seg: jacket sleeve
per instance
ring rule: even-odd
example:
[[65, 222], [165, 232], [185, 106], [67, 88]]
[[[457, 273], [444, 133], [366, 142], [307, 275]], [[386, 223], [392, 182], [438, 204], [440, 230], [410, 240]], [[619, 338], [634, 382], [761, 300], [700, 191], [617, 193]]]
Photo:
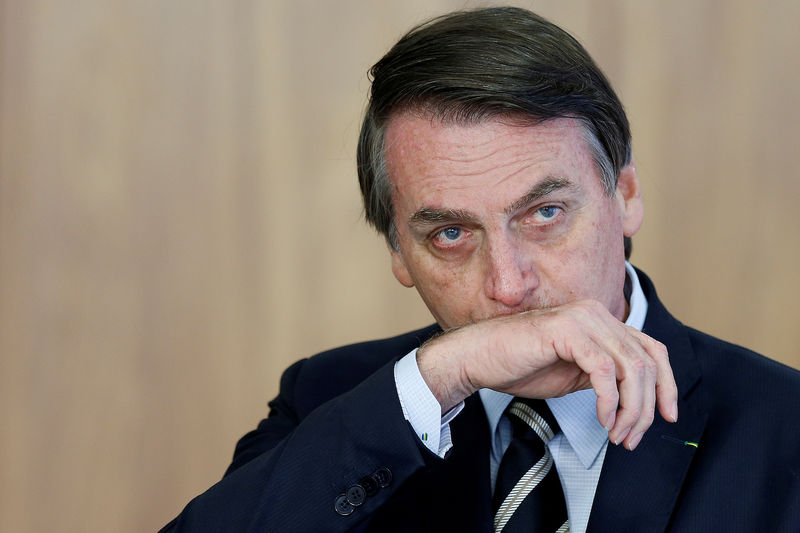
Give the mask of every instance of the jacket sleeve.
[[424, 452], [403, 416], [394, 381], [393, 362], [386, 365], [351, 389], [321, 404], [305, 415], [299, 412], [296, 397], [305, 362], [301, 361], [288, 369], [282, 378], [280, 394], [270, 405], [270, 414], [256, 430], [243, 437], [237, 446], [233, 462], [222, 480], [189, 503], [180, 515], [161, 530], [165, 532], [246, 532], [324, 531], [335, 532], [363, 530], [369, 519], [399, 486], [425, 463]]

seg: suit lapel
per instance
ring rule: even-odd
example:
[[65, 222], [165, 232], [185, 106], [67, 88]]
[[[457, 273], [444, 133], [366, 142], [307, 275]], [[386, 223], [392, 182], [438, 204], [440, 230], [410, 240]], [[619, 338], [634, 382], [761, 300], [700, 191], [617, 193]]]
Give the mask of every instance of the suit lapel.
[[699, 413], [688, 414], [685, 404], [681, 411], [682, 419], [676, 424], [669, 424], [660, 419], [651, 427], [635, 451], [629, 452], [620, 446], [609, 445], [597, 489], [587, 530], [591, 533], [629, 531], [640, 533], [658, 533], [666, 531], [680, 491], [696, 449], [684, 441], [700, 442], [706, 417]]
[[658, 299], [652, 284], [642, 272], [637, 272], [648, 300], [648, 313], [643, 331], [667, 345], [672, 366], [679, 392], [679, 420], [676, 424], [667, 423], [657, 414], [654, 422], [635, 451], [630, 452], [620, 446], [609, 445], [598, 484], [587, 530], [589, 533], [627, 531], [646, 533], [664, 532], [667, 528], [696, 448], [686, 442], [702, 443], [701, 439], [707, 418], [702, 392], [700, 371], [684, 327], [669, 314]]

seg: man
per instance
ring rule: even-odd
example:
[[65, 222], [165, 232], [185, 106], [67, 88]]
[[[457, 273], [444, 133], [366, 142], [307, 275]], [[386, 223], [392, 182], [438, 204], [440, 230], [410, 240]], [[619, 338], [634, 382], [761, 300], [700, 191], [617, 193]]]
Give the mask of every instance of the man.
[[[416, 288], [438, 325], [390, 339], [336, 349], [296, 363], [285, 372], [268, 418], [239, 442], [233, 462], [222, 481], [191, 502], [165, 531], [500, 531], [800, 531], [800, 440], [792, 424], [800, 414], [800, 373], [681, 325], [663, 308], [648, 277], [625, 262], [644, 214], [626, 116], [610, 85], [582, 47], [564, 31], [524, 9], [498, 8], [446, 15], [412, 30], [374, 67], [372, 93], [359, 141], [358, 168], [367, 219], [388, 238], [394, 275], [403, 285]], [[539, 456], [530, 456], [535, 445], [526, 424], [538, 430]]]

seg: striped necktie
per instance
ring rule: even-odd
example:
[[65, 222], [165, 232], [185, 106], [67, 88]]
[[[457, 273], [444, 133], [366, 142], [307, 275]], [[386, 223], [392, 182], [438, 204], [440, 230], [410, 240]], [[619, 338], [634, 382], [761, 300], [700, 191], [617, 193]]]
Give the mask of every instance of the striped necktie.
[[569, 531], [566, 506], [563, 491], [552, 457], [545, 444], [560, 430], [545, 401], [516, 398], [506, 410], [506, 414], [512, 422], [513, 438], [500, 463], [493, 497], [494, 523], [494, 532], [514, 533], [518, 532], [535, 533], [564, 533]]

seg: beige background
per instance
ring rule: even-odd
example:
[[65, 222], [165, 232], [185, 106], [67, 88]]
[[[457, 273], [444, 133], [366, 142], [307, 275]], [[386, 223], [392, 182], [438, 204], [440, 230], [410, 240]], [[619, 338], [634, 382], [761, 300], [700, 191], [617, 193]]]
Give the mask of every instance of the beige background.
[[[368, 83], [365, 72], [403, 31], [428, 16], [476, 2], [448, 0], [382, 1], [0, 0], [0, 473], [0, 531], [153, 531], [222, 475], [237, 439], [263, 417], [281, 371], [292, 360], [334, 345], [396, 333], [431, 321], [414, 294], [393, 282], [383, 242], [362, 224], [354, 168], [354, 144]], [[791, 365], [800, 366], [796, 276], [800, 262], [800, 181], [798, 175], [800, 3], [793, 1], [655, 1], [565, 2], [553, 0], [520, 2], [561, 23], [581, 39], [612, 79], [629, 111], [647, 208], [645, 226], [635, 241], [634, 262], [650, 273], [673, 312], [692, 325], [757, 349]]]

